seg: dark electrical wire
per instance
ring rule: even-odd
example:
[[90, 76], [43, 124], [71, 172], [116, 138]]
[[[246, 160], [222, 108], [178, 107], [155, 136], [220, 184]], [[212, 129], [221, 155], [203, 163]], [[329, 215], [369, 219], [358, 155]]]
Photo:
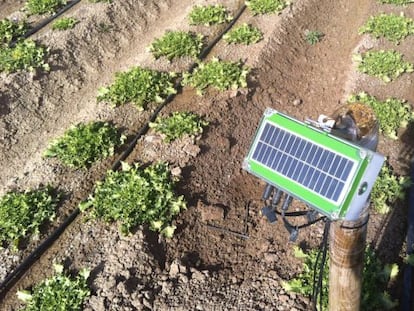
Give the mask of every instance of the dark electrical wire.
[[[313, 271], [313, 283], [312, 298], [313, 310], [316, 311], [317, 309], [317, 301], [319, 295], [319, 310], [322, 310], [323, 304], [323, 277], [326, 260], [328, 247], [328, 239], [331, 221], [328, 218], [325, 223], [324, 233], [323, 234], [323, 238], [314, 264]], [[321, 263], [319, 262], [322, 253]], [[317, 273], [318, 268], [318, 262], [319, 264], [319, 269], [318, 273]], [[318, 279], [315, 278], [318, 274]]]

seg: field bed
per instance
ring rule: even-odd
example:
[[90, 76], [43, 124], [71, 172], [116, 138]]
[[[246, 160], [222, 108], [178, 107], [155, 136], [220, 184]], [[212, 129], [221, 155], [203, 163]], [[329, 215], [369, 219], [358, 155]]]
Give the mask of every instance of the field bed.
[[[252, 69], [248, 79], [248, 88], [220, 93], [209, 89], [202, 98], [187, 86], [160, 112], [163, 116], [175, 111], [194, 111], [211, 123], [196, 146], [184, 140], [167, 146], [143, 136], [126, 162], [151, 162], [161, 158], [181, 167], [182, 175], [178, 192], [185, 195], [189, 208], [176, 219], [177, 232], [172, 239], [165, 239], [141, 226], [129, 237], [120, 236], [116, 225], [106, 225], [97, 221], [88, 221], [81, 215], [11, 291], [0, 304], [1, 310], [14, 310], [18, 304], [15, 295], [16, 290], [29, 287], [52, 272], [52, 262], [62, 262], [73, 271], [88, 267], [93, 270], [90, 282], [93, 294], [86, 304], [86, 310], [308, 310], [310, 301], [295, 294], [284, 292], [280, 282], [293, 278], [300, 270], [301, 262], [293, 257], [292, 243], [288, 243], [288, 235], [281, 222], [271, 225], [258, 214], [262, 205], [260, 199], [264, 184], [241, 170], [241, 164], [265, 107], [271, 107], [302, 120], [307, 117], [315, 120], [320, 113], [329, 115], [346, 102], [348, 95], [365, 91], [380, 98], [395, 97], [414, 102], [413, 75], [407, 74], [386, 85], [380, 80], [357, 73], [352, 58], [353, 53], [373, 48], [396, 48], [393, 44], [359, 35], [357, 30], [372, 14], [402, 10], [388, 5], [382, 6], [371, 1], [336, 1], [296, 0], [279, 15], [252, 16], [247, 9], [236, 24], [251, 23], [263, 30], [264, 40], [250, 46], [236, 47], [220, 41], [208, 56], [234, 61], [241, 60]], [[84, 1], [64, 15], [76, 17], [81, 22], [68, 32], [53, 32], [47, 27], [33, 37], [51, 48], [51, 72], [44, 74], [19, 73], [8, 75], [0, 74], [0, 122], [1, 162], [0, 194], [12, 189], [26, 189], [49, 183], [67, 193], [56, 222], [45, 228], [41, 240], [47, 236], [92, 190], [94, 182], [101, 179], [114, 162], [117, 156], [98, 163], [88, 170], [66, 169], [54, 160], [44, 160], [41, 155], [51, 139], [60, 136], [71, 124], [96, 120], [110, 121], [122, 128], [130, 139], [149, 119], [157, 105], [150, 105], [148, 110], [140, 113], [132, 104], [114, 108], [96, 102], [97, 88], [110, 84], [116, 72], [125, 70], [135, 65], [168, 71], [185, 71], [194, 60], [186, 59], [170, 63], [164, 59], [155, 60], [145, 48], [167, 30], [190, 30], [202, 33], [210, 40], [224, 27], [188, 26], [187, 17], [193, 5], [211, 3], [207, 1], [128, 1], [94, 4]], [[406, 206], [402, 204], [387, 216], [372, 214], [367, 240], [377, 248], [381, 259], [386, 263], [396, 262], [401, 264], [404, 249]], [[399, 174], [406, 175], [410, 158], [413, 154], [413, 134], [409, 129], [399, 133], [400, 141], [381, 137], [379, 151], [389, 157], [390, 163]], [[0, 250], [0, 280], [5, 277], [42, 241], [31, 241], [17, 254], [8, 248]], [[323, 229], [321, 223], [300, 232], [297, 244], [308, 247], [319, 245]], [[226, 217], [215, 217], [214, 225], [230, 230], [213, 230], [209, 225], [204, 213], [212, 207], [225, 210]], [[414, 55], [410, 49], [414, 43], [414, 38], [409, 37], [397, 47], [409, 62], [414, 63]], [[323, 41], [310, 46], [304, 38], [305, 31], [317, 29], [324, 33]], [[234, 14], [244, 1], [220, 1]], [[14, 13], [9, 1], [0, 2], [0, 12]], [[390, 289], [394, 299], [399, 297], [401, 285], [400, 281]], [[405, 15], [414, 17], [414, 7], [404, 7]], [[248, 240], [230, 233], [248, 234]], [[292, 208], [302, 208], [301, 204], [295, 202]]]

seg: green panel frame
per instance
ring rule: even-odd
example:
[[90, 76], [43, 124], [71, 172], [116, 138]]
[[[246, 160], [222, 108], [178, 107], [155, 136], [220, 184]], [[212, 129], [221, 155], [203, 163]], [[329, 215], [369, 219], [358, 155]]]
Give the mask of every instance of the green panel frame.
[[[364, 152], [361, 152], [361, 148], [335, 136], [289, 117], [274, 110], [270, 110], [265, 112], [257, 131], [248, 155], [245, 160], [244, 166], [249, 172], [306, 203], [318, 210], [323, 214], [334, 219], [343, 216], [357, 191], [358, 185], [368, 164], [368, 161]], [[316, 144], [320, 145], [324, 148], [335, 152], [356, 162], [357, 165], [355, 173], [348, 188], [348, 191], [341, 201], [336, 204], [330, 200], [326, 199], [312, 191], [257, 162], [252, 159], [253, 153], [260, 137], [260, 135], [266, 123], [270, 123], [303, 138], [307, 139]]]

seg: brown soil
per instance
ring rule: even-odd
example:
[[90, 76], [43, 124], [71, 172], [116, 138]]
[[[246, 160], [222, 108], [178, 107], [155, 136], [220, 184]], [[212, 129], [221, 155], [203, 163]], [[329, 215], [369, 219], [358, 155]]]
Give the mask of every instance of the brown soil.
[[[372, 13], [404, 10], [407, 16], [414, 16], [413, 6], [395, 9], [391, 6], [381, 6], [371, 1], [341, 0], [335, 1], [297, 0], [279, 15], [253, 16], [247, 9], [237, 23], [249, 22], [264, 31], [264, 40], [249, 47], [233, 47], [220, 41], [209, 56], [242, 61], [251, 68], [248, 89], [219, 93], [211, 89], [201, 98], [191, 88], [185, 88], [161, 111], [162, 116], [174, 111], [190, 110], [203, 115], [211, 124], [199, 140], [185, 139], [166, 147], [152, 132], [139, 141], [128, 162], [146, 162], [158, 159], [166, 160], [181, 168], [182, 177], [178, 190], [188, 200], [188, 209], [174, 221], [178, 228], [173, 240], [165, 240], [144, 228], [139, 228], [129, 237], [120, 236], [117, 226], [88, 221], [81, 216], [44, 255], [1, 303], [0, 310], [14, 310], [18, 304], [15, 298], [15, 291], [29, 286], [52, 273], [52, 262], [63, 262], [73, 272], [87, 266], [93, 270], [90, 282], [94, 294], [86, 303], [86, 310], [305, 310], [310, 308], [308, 299], [284, 291], [281, 283], [295, 276], [300, 270], [301, 262], [293, 257], [292, 243], [281, 221], [271, 225], [258, 214], [263, 204], [260, 199], [264, 183], [242, 170], [241, 165], [264, 109], [270, 107], [302, 120], [306, 118], [317, 119], [319, 114], [331, 114], [344, 104], [348, 95], [363, 90], [382, 99], [392, 96], [414, 102], [413, 75], [408, 73], [390, 84], [357, 73], [351, 59], [354, 52], [372, 48], [394, 48], [404, 53], [408, 61], [414, 62], [413, 46], [414, 38], [407, 38], [397, 47], [384, 41], [358, 35], [358, 29]], [[0, 161], [1, 165], [0, 192], [36, 187], [42, 184], [52, 184], [68, 194], [60, 210], [58, 221], [44, 232], [44, 236], [84, 199], [114, 161], [115, 157], [94, 165], [89, 171], [66, 169], [56, 161], [43, 159], [42, 154], [51, 139], [59, 137], [71, 124], [93, 120], [107, 120], [124, 129], [130, 137], [147, 121], [155, 106], [142, 113], [130, 104], [114, 109], [96, 102], [97, 89], [112, 82], [115, 73], [137, 65], [171, 71], [184, 71], [193, 61], [189, 59], [169, 63], [163, 59], [155, 61], [145, 49], [155, 38], [172, 29], [191, 30], [205, 34], [209, 41], [222, 27], [190, 27], [186, 18], [193, 5], [212, 3], [204, 0], [195, 1], [183, 0], [143, 1], [125, 0], [107, 5], [83, 2], [65, 15], [77, 17], [81, 21], [74, 29], [66, 32], [53, 32], [48, 27], [33, 37], [52, 49], [49, 58], [52, 69], [50, 73], [19, 73], [10, 75], [0, 74]], [[369, 227], [368, 241], [375, 246], [384, 262], [400, 262], [404, 249], [406, 206], [402, 204], [387, 216], [372, 214]], [[398, 142], [382, 137], [378, 151], [388, 156], [391, 164], [399, 174], [406, 174], [408, 162], [414, 152], [412, 131], [402, 130]], [[29, 241], [19, 254], [6, 249], [0, 250], [0, 279], [4, 278], [40, 241]], [[319, 246], [323, 230], [323, 223], [301, 230], [296, 244], [306, 248]], [[304, 39], [305, 30], [319, 30], [325, 34], [321, 42], [311, 46]], [[22, 4], [3, 0], [0, 4], [1, 16], [12, 16]], [[234, 14], [244, 1], [222, 0], [223, 4]], [[396, 283], [392, 290], [393, 297], [397, 299], [402, 285]], [[291, 209], [300, 209], [304, 206], [295, 200]]]

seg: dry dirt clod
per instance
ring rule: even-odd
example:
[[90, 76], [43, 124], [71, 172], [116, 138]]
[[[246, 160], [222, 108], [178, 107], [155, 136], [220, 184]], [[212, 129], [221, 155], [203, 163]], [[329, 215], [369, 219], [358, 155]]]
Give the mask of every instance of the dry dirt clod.
[[293, 102], [293, 106], [295, 106], [295, 107], [300, 105], [304, 102], [303, 101], [302, 99], [295, 99]]

